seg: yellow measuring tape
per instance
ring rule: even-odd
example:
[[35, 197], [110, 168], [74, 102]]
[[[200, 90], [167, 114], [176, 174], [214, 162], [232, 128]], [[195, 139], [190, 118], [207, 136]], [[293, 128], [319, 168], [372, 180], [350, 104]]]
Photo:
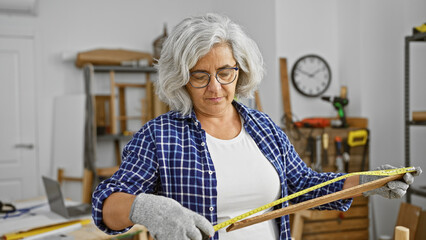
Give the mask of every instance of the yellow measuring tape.
[[282, 203], [302, 195], [330, 184], [352, 176], [359, 175], [366, 175], [385, 176], [389, 176], [407, 173], [416, 171], [415, 167], [408, 167], [404, 168], [401, 168], [371, 171], [349, 173], [328, 181], [319, 184], [314, 186], [295, 193], [274, 201], [245, 213], [226, 221], [218, 224], [214, 226], [214, 230], [217, 231], [225, 227], [243, 219], [248, 217], [261, 211], [265, 210]]

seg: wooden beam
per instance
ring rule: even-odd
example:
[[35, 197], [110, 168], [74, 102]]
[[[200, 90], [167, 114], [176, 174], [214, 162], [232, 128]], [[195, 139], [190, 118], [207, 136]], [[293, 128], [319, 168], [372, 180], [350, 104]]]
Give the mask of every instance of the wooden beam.
[[288, 77], [287, 62], [286, 58], [281, 58], [279, 59], [280, 65], [280, 76], [281, 84], [282, 102], [284, 110], [284, 114], [286, 115], [287, 119], [292, 119], [292, 114], [290, 98], [289, 82]]
[[115, 89], [115, 75], [114, 71], [110, 71], [110, 113], [111, 129], [111, 133], [113, 134], [117, 134], [117, 123], [115, 115], [116, 115], [116, 105], [115, 100], [116, 96]]
[[296, 240], [301, 240], [302, 238], [303, 231], [304, 225], [304, 218], [310, 218], [312, 214], [312, 211], [308, 210], [304, 210], [302, 211], [296, 212], [294, 215], [292, 227], [291, 231], [292, 233], [292, 237]]
[[304, 234], [303, 236], [303, 240], [353, 240], [368, 239], [369, 235], [368, 230], [352, 230], [354, 231], [334, 232], [321, 233], [309, 234]]
[[[124, 85], [117, 88], [119, 93], [118, 95], [119, 109], [119, 115], [122, 116], [126, 116], [126, 93]], [[125, 132], [127, 129], [127, 123], [126, 119], [119, 119], [120, 125], [120, 132], [121, 134]], [[117, 87], [117, 84], [116, 85]]]
[[260, 96], [258, 91], [255, 91], [254, 95], [255, 97], [255, 101], [257, 110], [261, 111], [262, 113], [263, 109], [261, 105]]
[[403, 178], [403, 174], [398, 175], [394, 175], [382, 178], [360, 185], [346, 189], [341, 191], [326, 195], [313, 199], [273, 211], [254, 217], [243, 220], [230, 225], [225, 231], [232, 231], [258, 223], [293, 213], [303, 210], [308, 209], [341, 199], [345, 199], [364, 192], [378, 188], [391, 181]]

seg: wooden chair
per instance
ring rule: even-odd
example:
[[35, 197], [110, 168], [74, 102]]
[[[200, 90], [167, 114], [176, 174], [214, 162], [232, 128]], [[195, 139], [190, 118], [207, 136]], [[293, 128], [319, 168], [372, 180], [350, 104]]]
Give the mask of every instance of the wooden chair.
[[[146, 72], [146, 81], [144, 84], [134, 83], [119, 83], [115, 81], [115, 72], [110, 70], [110, 108], [111, 132], [112, 134], [123, 133], [127, 131], [127, 120], [136, 119], [140, 119], [143, 124], [148, 121], [154, 117], [153, 110], [153, 96], [154, 94], [153, 85], [150, 79], [150, 74]], [[145, 89], [145, 98], [141, 100], [141, 116], [128, 116], [126, 109], [126, 88], [136, 88]], [[118, 106], [119, 116], [116, 115], [116, 98], [118, 98]], [[120, 123], [120, 131], [118, 131], [117, 126], [117, 119]], [[116, 93], [116, 89], [118, 89], [118, 94]]]
[[[400, 207], [396, 224], [396, 227], [404, 227], [409, 229], [409, 239], [414, 240], [422, 240], [426, 239], [426, 211], [422, 211], [422, 208], [408, 203], [402, 202]], [[405, 231], [401, 234], [401, 230], [399, 234], [400, 239], [406, 239], [401, 236], [406, 234]], [[397, 233], [395, 229], [395, 240], [397, 240]]]
[[93, 180], [93, 174], [90, 170], [86, 169], [84, 169], [82, 178], [77, 177], [73, 177], [65, 176], [65, 172], [63, 168], [59, 168], [57, 172], [57, 179], [61, 186], [64, 181], [68, 181], [81, 182], [82, 184], [82, 202], [85, 203], [91, 203], [92, 188]]

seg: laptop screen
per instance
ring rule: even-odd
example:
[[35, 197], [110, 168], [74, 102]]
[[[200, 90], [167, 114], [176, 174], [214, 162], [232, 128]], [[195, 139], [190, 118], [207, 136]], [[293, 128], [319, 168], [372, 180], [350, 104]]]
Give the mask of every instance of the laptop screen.
[[62, 193], [59, 182], [57, 181], [44, 176], [42, 176], [43, 181], [50, 208], [51, 211], [65, 217], [68, 217], [68, 213], [63, 199]]

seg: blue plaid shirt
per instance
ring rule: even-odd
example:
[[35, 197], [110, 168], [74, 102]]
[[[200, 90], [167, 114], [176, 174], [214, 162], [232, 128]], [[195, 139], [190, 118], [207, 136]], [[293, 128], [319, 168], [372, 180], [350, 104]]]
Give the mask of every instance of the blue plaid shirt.
[[[131, 194], [147, 193], [162, 195], [176, 200], [186, 207], [206, 217], [213, 225], [217, 224], [217, 192], [216, 188], [217, 184], [215, 169], [206, 142], [206, 134], [194, 113], [184, 116], [177, 112], [171, 111], [148, 122], [134, 135], [132, 140], [123, 148], [122, 163], [118, 171], [110, 178], [100, 183], [93, 195], [93, 208], [92, 213], [95, 224], [102, 230], [109, 234], [117, 234], [129, 230], [115, 231], [110, 229], [102, 222], [102, 209], [104, 200], [114, 192], [123, 192]], [[246, 107], [235, 101], [232, 103], [244, 120], [244, 127], [256, 143], [262, 152], [275, 168], [279, 176], [281, 184], [281, 197], [283, 197], [337, 177], [342, 174], [328, 173], [318, 173], [310, 169], [301, 159], [283, 131], [264, 113]], [[338, 191], [342, 189], [344, 180], [343, 180], [290, 200], [294, 203], [300, 202]], [[289, 216], [284, 216], [276, 220], [279, 227], [281, 240], [290, 239]], [[341, 200], [320, 206], [320, 210], [331, 209], [345, 211], [349, 208], [352, 202], [351, 200]], [[287, 207], [289, 202], [284, 202], [280, 207]], [[213, 239], [219, 239], [217, 232]]]

